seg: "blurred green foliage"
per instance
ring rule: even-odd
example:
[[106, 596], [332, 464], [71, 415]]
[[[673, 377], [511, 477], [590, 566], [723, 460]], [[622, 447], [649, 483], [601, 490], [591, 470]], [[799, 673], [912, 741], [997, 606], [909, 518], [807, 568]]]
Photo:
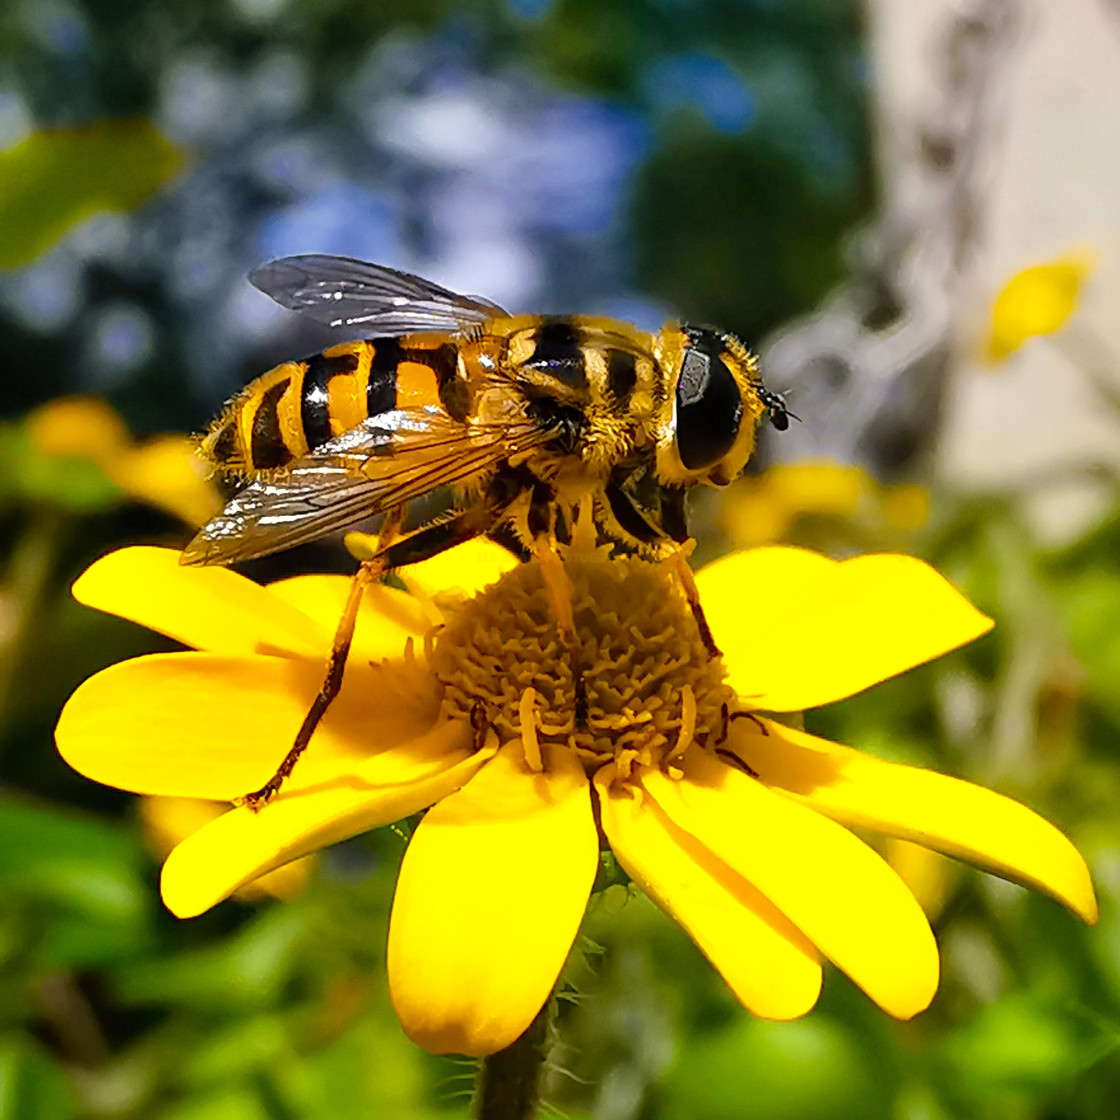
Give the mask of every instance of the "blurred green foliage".
[[0, 505], [31, 504], [60, 507], [75, 513], [92, 513], [104, 511], [119, 503], [121, 496], [120, 488], [89, 458], [48, 454], [37, 448], [31, 432], [24, 423], [0, 423]]
[[76, 224], [98, 212], [128, 210], [142, 202], [180, 169], [184, 155], [146, 120], [101, 122], [84, 128], [38, 130], [0, 154], [0, 268], [10, 268], [29, 262]]
[[[934, 918], [945, 967], [935, 1006], [911, 1024], [892, 1023], [834, 971], [816, 1013], [798, 1024], [765, 1024], [746, 1017], [683, 931], [618, 882], [595, 897], [556, 1011], [559, 1047], [548, 1075], [549, 1099], [568, 1117], [735, 1120], [1110, 1120], [1120, 1112], [1120, 687], [1120, 514], [1073, 548], [1042, 550], [1007, 500], [964, 502], [935, 494], [935, 523], [908, 541], [998, 621], [997, 632], [972, 647], [812, 716], [810, 730], [892, 757], [953, 772], [1019, 797], [1067, 830], [1094, 860], [1103, 909], [1099, 927], [1089, 931], [1051, 902], [975, 872], [945, 873], [945, 897]], [[356, 1120], [373, 1116], [433, 1120], [466, 1115], [473, 1066], [423, 1055], [403, 1037], [390, 1010], [384, 977], [384, 936], [402, 837], [384, 829], [327, 853], [308, 889], [289, 902], [227, 903], [194, 922], [177, 923], [158, 904], [158, 860], [145, 848], [131, 799], [69, 774], [51, 750], [50, 727], [69, 690], [96, 668], [157, 646], [152, 635], [73, 605], [66, 586], [90, 560], [113, 545], [147, 539], [182, 544], [189, 531], [164, 515], [129, 505], [92, 461], [37, 455], [20, 422], [0, 430], [0, 1120]], [[477, 37], [482, 67], [527, 67], [562, 86], [644, 107], [656, 136], [629, 189], [633, 281], [682, 312], [755, 335], [814, 302], [839, 276], [841, 235], [871, 204], [855, 4], [566, 0], [549, 5], [411, 3], [391, 8], [329, 0], [186, 4], [163, 2], [72, 5], [15, 5], [0, 16], [0, 56], [24, 88], [38, 130], [0, 155], [0, 266], [27, 261], [95, 210], [132, 208], [182, 166], [180, 153], [150, 125], [164, 71], [189, 52], [219, 54], [239, 65], [267, 48], [294, 51], [310, 74], [312, 113], [328, 113], [332, 88], [387, 34], [452, 25]], [[659, 57], [676, 48], [704, 49], [752, 78], [756, 113], [752, 126], [723, 131], [688, 106], [651, 111], [647, 76]], [[80, 364], [68, 340], [11, 326], [8, 366], [19, 374], [3, 409], [16, 413], [77, 381]], [[198, 421], [168, 405], [187, 381], [182, 353], [165, 340], [121, 400], [148, 396], [151, 423], [179, 430]], [[895, 546], [840, 525], [802, 524], [792, 540], [828, 550]], [[96, 43], [84, 68], [67, 57], [68, 12]], [[150, 305], [169, 339], [182, 327], [156, 299]], [[100, 276], [88, 298], [117, 289]]]

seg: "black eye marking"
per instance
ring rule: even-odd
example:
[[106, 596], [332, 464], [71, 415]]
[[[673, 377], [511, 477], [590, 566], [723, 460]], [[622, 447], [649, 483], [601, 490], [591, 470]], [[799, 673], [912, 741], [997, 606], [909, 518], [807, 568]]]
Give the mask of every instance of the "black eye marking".
[[740, 425], [742, 410], [742, 400], [737, 383], [720, 355], [722, 348], [716, 339], [713, 345], [699, 338], [685, 351], [676, 390], [677, 449], [682, 465], [690, 471], [712, 466], [725, 456], [734, 444]]
[[776, 430], [783, 431], [788, 430], [790, 419], [800, 421], [800, 417], [788, 410], [784, 394], [771, 392], [760, 385], [757, 389], [762, 403], [767, 410], [771, 424]]

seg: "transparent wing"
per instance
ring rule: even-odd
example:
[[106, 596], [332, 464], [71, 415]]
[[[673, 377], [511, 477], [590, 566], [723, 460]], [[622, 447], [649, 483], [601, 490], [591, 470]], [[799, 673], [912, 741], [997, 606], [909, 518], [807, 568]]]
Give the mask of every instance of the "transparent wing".
[[250, 481], [195, 537], [181, 556], [184, 564], [228, 563], [251, 559], [307, 542], [381, 512], [395, 508], [441, 487], [469, 480], [511, 456], [542, 445], [555, 436], [551, 430], [524, 417], [500, 424], [465, 424], [451, 419], [438, 408], [428, 406], [381, 413], [296, 461], [278, 476]]
[[507, 315], [498, 305], [479, 297], [460, 295], [414, 275], [383, 266], [344, 257], [314, 254], [287, 257], [264, 264], [249, 275], [251, 283], [284, 307], [306, 314], [331, 327], [365, 326], [371, 333], [400, 334], [422, 331], [461, 331]]

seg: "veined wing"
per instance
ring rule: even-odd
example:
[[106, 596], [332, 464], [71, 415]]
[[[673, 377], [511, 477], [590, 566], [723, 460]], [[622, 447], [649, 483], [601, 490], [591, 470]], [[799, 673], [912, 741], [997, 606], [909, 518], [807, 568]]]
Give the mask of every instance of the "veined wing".
[[228, 563], [256, 558], [306, 542], [411, 501], [444, 486], [462, 482], [489, 469], [510, 456], [541, 446], [556, 436], [552, 430], [524, 417], [499, 424], [476, 424], [454, 421], [436, 406], [382, 412], [292, 463], [281, 475], [249, 482], [193, 539], [180, 558], [185, 565]]
[[282, 258], [262, 265], [248, 277], [254, 286], [285, 307], [305, 314], [331, 327], [365, 326], [372, 334], [401, 334], [426, 331], [456, 332], [478, 326], [508, 314], [501, 307], [480, 297], [461, 295], [409, 273], [346, 257], [312, 254]]

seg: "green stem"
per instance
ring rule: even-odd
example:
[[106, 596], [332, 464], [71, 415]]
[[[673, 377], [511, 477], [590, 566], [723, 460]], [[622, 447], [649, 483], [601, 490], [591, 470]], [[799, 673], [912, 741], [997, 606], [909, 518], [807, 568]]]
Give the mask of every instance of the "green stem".
[[57, 510], [47, 508], [38, 510], [31, 523], [17, 541], [9, 559], [8, 568], [0, 588], [0, 727], [4, 722], [17, 669], [24, 654], [23, 643], [35, 620], [55, 565], [62, 536], [64, 520]]
[[476, 1102], [478, 1120], [532, 1120], [538, 1113], [542, 1075], [548, 1048], [548, 1018], [551, 1001], [549, 999], [523, 1034], [508, 1047], [484, 1059], [480, 1069]]

